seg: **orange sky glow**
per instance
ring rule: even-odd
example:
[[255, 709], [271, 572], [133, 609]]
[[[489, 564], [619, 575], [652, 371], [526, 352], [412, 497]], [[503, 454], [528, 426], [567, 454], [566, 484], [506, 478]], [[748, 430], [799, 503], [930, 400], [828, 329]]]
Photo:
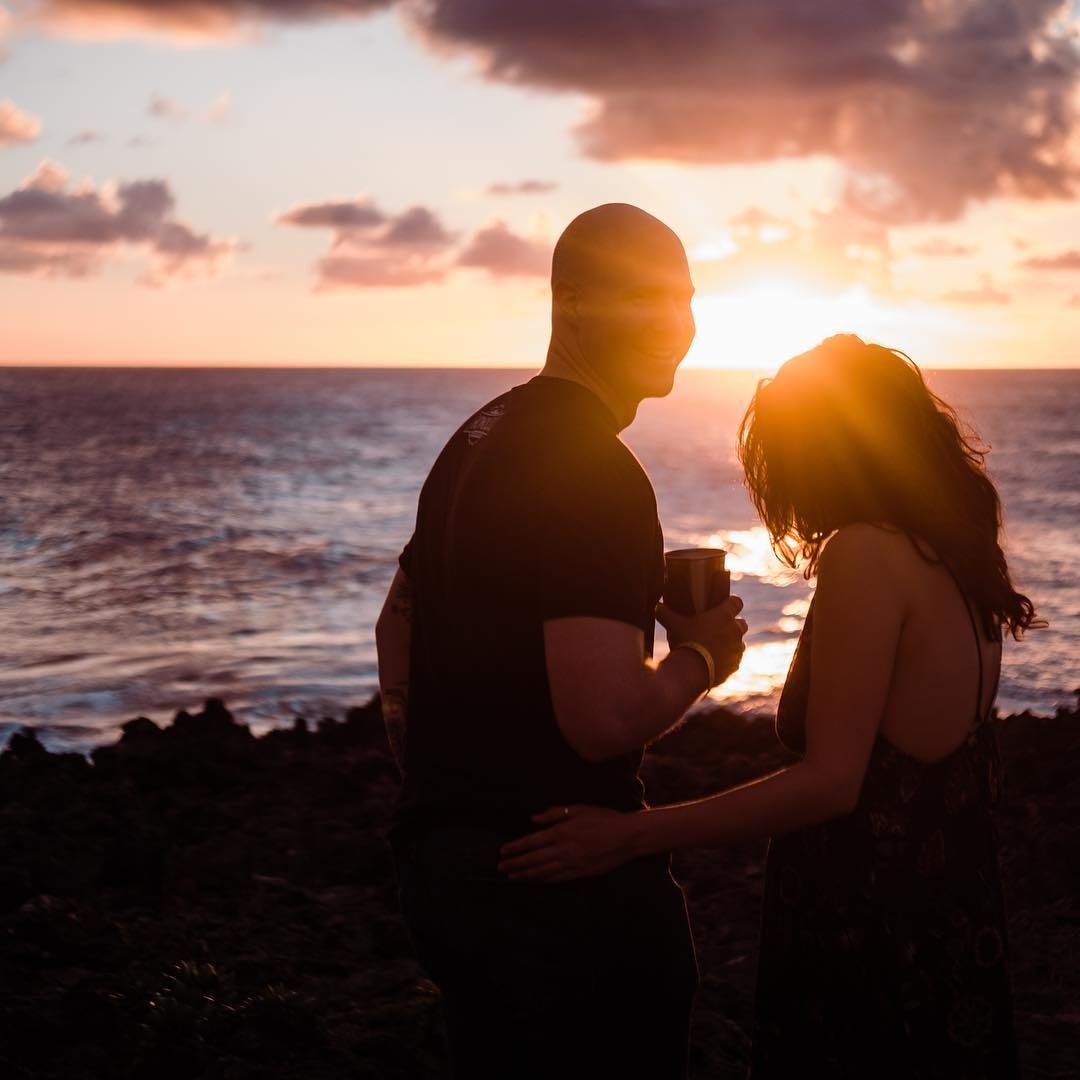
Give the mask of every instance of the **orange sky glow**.
[[526, 0], [511, 5], [450, 0], [249, 0], [2, 0], [0, 25], [0, 364], [539, 366], [547, 343], [549, 252], [561, 228], [581, 210], [604, 201], [632, 201], [667, 221], [685, 242], [695, 280], [698, 333], [687, 366], [770, 369], [829, 334], [846, 330], [903, 349], [925, 367], [1072, 367], [1080, 363], [1080, 41], [1075, 3], [871, 5], [825, 0], [796, 23], [780, 0], [744, 5], [626, 3], [617, 21], [604, 5]]

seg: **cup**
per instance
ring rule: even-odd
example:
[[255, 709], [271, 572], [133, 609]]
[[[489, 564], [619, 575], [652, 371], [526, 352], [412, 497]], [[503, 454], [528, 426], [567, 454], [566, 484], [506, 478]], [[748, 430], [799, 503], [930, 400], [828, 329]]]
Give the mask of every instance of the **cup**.
[[665, 583], [663, 595], [665, 604], [680, 614], [694, 614], [718, 606], [730, 595], [730, 572], [724, 569], [726, 551], [718, 548], [692, 548], [665, 552]]

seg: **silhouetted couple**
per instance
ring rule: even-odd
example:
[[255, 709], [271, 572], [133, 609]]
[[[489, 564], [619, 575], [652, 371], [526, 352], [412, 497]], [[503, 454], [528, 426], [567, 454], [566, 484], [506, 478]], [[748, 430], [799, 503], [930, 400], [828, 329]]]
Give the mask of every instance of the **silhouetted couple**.
[[[652, 485], [619, 436], [644, 398], [666, 396], [694, 335], [689, 267], [680, 241], [666, 226], [637, 208], [613, 203], [578, 216], [554, 248], [552, 336], [543, 372], [481, 408], [446, 444], [421, 491], [416, 521], [377, 627], [384, 717], [405, 777], [393, 832], [402, 908], [420, 959], [441, 991], [454, 1077], [684, 1077], [697, 968], [682, 892], [669, 873], [669, 851], [771, 836], [755, 1006], [753, 1077], [1011, 1077], [1018, 1076], [992, 808], [1000, 780], [991, 714], [1004, 631], [1018, 634], [1033, 622], [1032, 603], [1013, 589], [999, 542], [1000, 504], [976, 447], [905, 355], [846, 335], [830, 338], [759, 385], [738, 434], [747, 487], [779, 554], [807, 560], [818, 584], [780, 704], [776, 731], [799, 762], [756, 782], [694, 802], [645, 810], [638, 773], [643, 747], [677, 724], [694, 701], [738, 669], [746, 629], [738, 597], [694, 617], [659, 606], [664, 577], [663, 542]], [[659, 665], [651, 660], [655, 619], [665, 627], [671, 652]]]

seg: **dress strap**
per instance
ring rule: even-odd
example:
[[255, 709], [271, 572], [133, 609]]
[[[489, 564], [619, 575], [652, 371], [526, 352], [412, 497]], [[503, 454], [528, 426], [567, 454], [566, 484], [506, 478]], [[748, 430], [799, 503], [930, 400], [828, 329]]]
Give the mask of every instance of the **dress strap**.
[[[949, 573], [957, 587], [969, 616], [975, 640], [978, 677], [978, 686], [974, 717], [976, 725], [981, 723], [989, 712], [997, 693], [997, 681], [995, 681], [994, 693], [991, 699], [990, 705], [985, 712], [982, 707], [983, 695], [983, 664], [981, 638], [979, 630], [970, 601], [958, 577], [949, 564], [942, 559], [942, 564]], [[997, 680], [1000, 680], [1000, 665], [998, 666]]]

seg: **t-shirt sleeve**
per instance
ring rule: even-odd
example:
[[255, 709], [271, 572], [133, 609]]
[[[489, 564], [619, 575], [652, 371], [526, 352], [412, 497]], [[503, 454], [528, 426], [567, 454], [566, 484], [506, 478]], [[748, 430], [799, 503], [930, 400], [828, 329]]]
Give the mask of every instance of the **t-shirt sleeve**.
[[537, 582], [542, 620], [564, 617], [585, 616], [609, 618], [643, 627], [650, 622], [655, 598], [651, 594], [656, 561], [660, 556], [655, 504], [645, 479], [619, 461], [598, 461], [569, 472], [544, 501], [538, 549]]

